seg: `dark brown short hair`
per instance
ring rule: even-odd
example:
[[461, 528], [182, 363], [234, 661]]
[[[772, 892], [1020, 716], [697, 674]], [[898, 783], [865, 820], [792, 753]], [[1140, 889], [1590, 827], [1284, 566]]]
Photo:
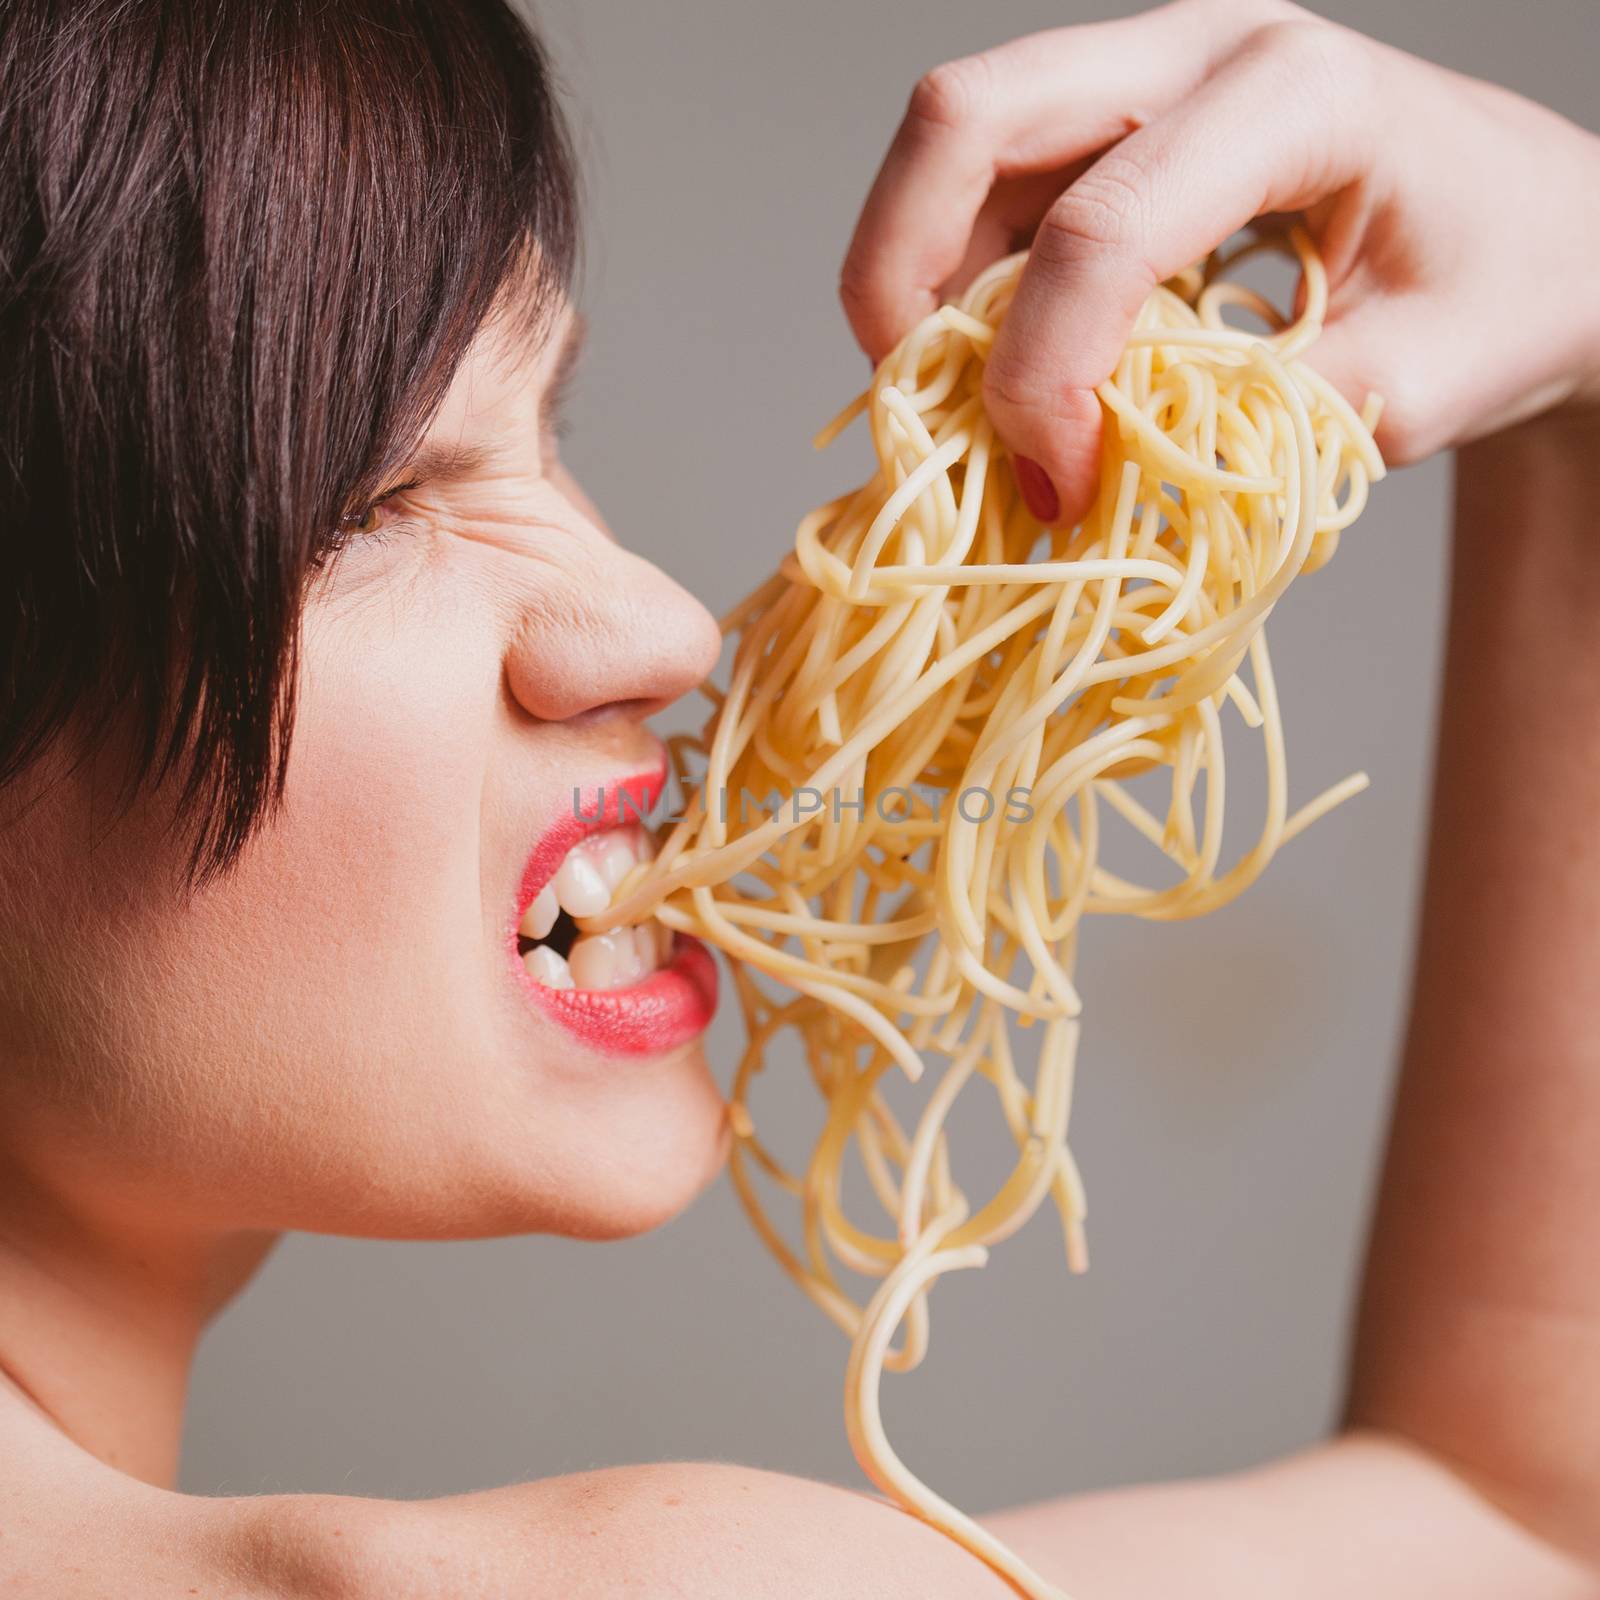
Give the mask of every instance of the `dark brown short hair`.
[[128, 736], [128, 789], [178, 778], [196, 874], [225, 868], [280, 792], [293, 712], [296, 640], [308, 576], [338, 525], [412, 448], [476, 330], [505, 290], [518, 288], [536, 317], [568, 286], [576, 251], [577, 205], [570, 146], [540, 43], [503, 0], [4, 0], [0, 7], [0, 711], [0, 784], [16, 777], [62, 737], [96, 749], [114, 727]]

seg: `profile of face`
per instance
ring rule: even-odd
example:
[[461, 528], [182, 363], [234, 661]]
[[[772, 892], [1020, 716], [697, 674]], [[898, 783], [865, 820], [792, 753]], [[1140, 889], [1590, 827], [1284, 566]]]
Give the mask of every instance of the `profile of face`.
[[[622, 1236], [666, 1220], [710, 1179], [725, 1147], [724, 1110], [699, 1044], [714, 1001], [715, 973], [705, 952], [657, 931], [578, 954], [569, 917], [626, 867], [641, 838], [619, 796], [648, 797], [666, 763], [644, 719], [694, 686], [715, 664], [720, 638], [708, 613], [655, 567], [622, 549], [556, 454], [552, 416], [582, 328], [564, 299], [534, 335], [497, 314], [474, 337], [409, 464], [310, 581], [300, 634], [297, 701], [284, 792], [228, 871], [191, 888], [169, 783], [110, 813], [103, 762], [50, 757], [7, 806], [0, 1030], [9, 1060], [0, 1087], [0, 1153], [79, 1213], [113, 1207], [118, 1218], [203, 1218], [214, 1226], [429, 1238], [546, 1230], [584, 1237]], [[527, 959], [530, 926], [571, 960]]]

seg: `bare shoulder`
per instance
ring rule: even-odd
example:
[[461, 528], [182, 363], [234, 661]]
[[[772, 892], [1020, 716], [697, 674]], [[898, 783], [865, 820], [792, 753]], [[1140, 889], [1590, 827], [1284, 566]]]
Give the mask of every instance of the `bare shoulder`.
[[727, 1464], [671, 1463], [608, 1469], [435, 1500], [408, 1502], [330, 1495], [200, 1497], [153, 1487], [98, 1461], [17, 1407], [0, 1407], [0, 1593], [78, 1600], [200, 1594], [212, 1600], [578, 1600], [626, 1592], [716, 1600], [826, 1595], [833, 1600], [1014, 1600], [1013, 1592], [971, 1556], [926, 1526], [874, 1497], [829, 1485]]
[[1013, 1592], [976, 1559], [912, 1517], [869, 1495], [779, 1474], [723, 1464], [667, 1463], [596, 1471], [438, 1500], [397, 1502], [334, 1496], [286, 1496], [232, 1502], [237, 1520], [229, 1566], [248, 1577], [252, 1592], [298, 1600], [472, 1600], [481, 1595], [579, 1600], [630, 1591], [713, 1600], [749, 1600], [821, 1593], [843, 1600], [1014, 1600]]

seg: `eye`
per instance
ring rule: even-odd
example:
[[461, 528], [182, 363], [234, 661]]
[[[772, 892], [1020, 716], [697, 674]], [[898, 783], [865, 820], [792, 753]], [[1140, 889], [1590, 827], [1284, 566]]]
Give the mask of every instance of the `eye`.
[[339, 526], [340, 537], [350, 537], [375, 533], [388, 521], [392, 520], [392, 512], [386, 517], [385, 512], [396, 497], [419, 486], [418, 481], [412, 481], [391, 487], [369, 502], [358, 511], [341, 519]]
[[385, 528], [398, 520], [398, 508], [391, 503], [401, 494], [420, 485], [422, 480], [418, 479], [394, 486], [340, 519], [312, 553], [310, 564], [312, 571], [320, 571], [327, 568], [353, 542], [382, 534]]
[[366, 507], [359, 517], [343, 519], [340, 530], [348, 534], [363, 534], [373, 532], [381, 525], [383, 501], [374, 501]]

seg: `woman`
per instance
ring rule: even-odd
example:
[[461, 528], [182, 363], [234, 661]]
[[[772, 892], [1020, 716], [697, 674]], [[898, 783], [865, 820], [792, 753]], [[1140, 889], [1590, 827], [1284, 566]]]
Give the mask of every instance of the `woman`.
[[[575, 229], [571, 166], [542, 53], [498, 1], [12, 0], [0, 16], [0, 430], [8, 664], [0, 694], [0, 891], [0, 1585], [20, 1594], [426, 1597], [598, 1594], [1003, 1596], [1004, 1585], [951, 1543], [871, 1497], [729, 1466], [674, 1465], [604, 1471], [420, 1504], [325, 1496], [195, 1499], [172, 1492], [187, 1366], [199, 1332], [288, 1227], [388, 1237], [627, 1234], [664, 1222], [714, 1175], [724, 1148], [723, 1111], [697, 1041], [715, 997], [704, 953], [663, 939], [557, 949], [550, 919], [607, 893], [605, 874], [569, 864], [574, 785], [618, 808], [657, 783], [662, 757], [643, 720], [710, 669], [717, 631], [693, 599], [615, 543], [556, 454], [554, 420], [582, 330], [567, 297]], [[1043, 1504], [990, 1519], [1027, 1559], [1084, 1596], [1592, 1596], [1600, 1592], [1600, 1292], [1591, 1269], [1600, 1227], [1600, 1076], [1585, 1004], [1599, 955], [1600, 575], [1588, 514], [1600, 491], [1600, 148], [1591, 136], [1516, 97], [1404, 57], [1274, 0], [1183, 0], [1126, 22], [1047, 33], [935, 71], [919, 85], [863, 215], [842, 278], [851, 324], [873, 357], [974, 267], [1031, 234], [1034, 255], [988, 370], [988, 400], [1040, 517], [1073, 518], [1089, 496], [1099, 415], [1093, 398], [1147, 289], [1262, 212], [1305, 211], [1336, 285], [1320, 363], [1349, 393], [1387, 396], [1380, 442], [1396, 463], [1461, 447], [1455, 592], [1429, 884], [1405, 1070], [1343, 1431], [1319, 1449], [1237, 1478]]]

